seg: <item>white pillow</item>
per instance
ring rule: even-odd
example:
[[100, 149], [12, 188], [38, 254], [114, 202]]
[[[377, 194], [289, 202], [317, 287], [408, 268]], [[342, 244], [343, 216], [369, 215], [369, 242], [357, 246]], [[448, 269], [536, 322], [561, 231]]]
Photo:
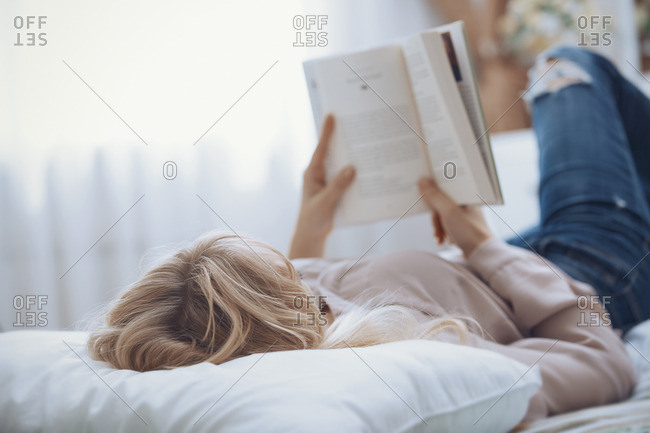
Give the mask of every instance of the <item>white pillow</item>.
[[82, 431], [105, 432], [307, 432], [470, 432], [507, 432], [524, 417], [530, 397], [542, 386], [537, 366], [530, 370], [523, 364], [489, 351], [439, 342], [412, 340], [354, 349], [289, 351], [252, 355], [217, 366], [207, 363], [172, 370], [142, 373], [109, 368], [107, 364], [89, 359], [84, 345], [87, 334], [79, 332], [18, 331], [0, 334], [0, 430], [4, 432], [69, 432]]

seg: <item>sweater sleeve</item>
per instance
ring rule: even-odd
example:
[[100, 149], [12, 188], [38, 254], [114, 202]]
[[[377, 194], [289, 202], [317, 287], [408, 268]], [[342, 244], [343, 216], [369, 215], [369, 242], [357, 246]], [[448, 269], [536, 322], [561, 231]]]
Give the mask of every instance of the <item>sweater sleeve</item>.
[[[487, 283], [489, 287], [508, 303], [519, 326], [530, 336], [506, 346], [484, 341], [481, 345], [519, 360], [528, 365], [538, 365], [542, 376], [543, 384], [540, 390], [531, 400], [526, 421], [585, 407], [604, 404], [619, 400], [629, 395], [636, 381], [631, 361], [620, 338], [609, 325], [608, 314], [595, 300], [596, 296], [591, 286], [572, 279], [546, 260], [529, 251], [509, 245], [498, 239], [490, 239], [479, 246], [468, 258], [469, 266]], [[587, 302], [578, 302], [580, 296], [586, 296]]]

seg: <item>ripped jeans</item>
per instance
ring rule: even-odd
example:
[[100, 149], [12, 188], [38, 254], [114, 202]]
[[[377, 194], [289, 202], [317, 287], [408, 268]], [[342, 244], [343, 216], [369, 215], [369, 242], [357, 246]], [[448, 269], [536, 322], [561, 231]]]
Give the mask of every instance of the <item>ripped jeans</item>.
[[539, 147], [540, 184], [539, 189], [540, 225], [507, 241], [508, 243], [529, 249], [546, 258], [574, 278], [592, 285], [610, 315], [611, 325], [624, 331], [650, 317], [650, 132], [650, 100], [622, 76], [608, 60], [594, 53], [577, 48], [561, 47], [544, 53], [530, 74], [533, 85], [527, 93]]

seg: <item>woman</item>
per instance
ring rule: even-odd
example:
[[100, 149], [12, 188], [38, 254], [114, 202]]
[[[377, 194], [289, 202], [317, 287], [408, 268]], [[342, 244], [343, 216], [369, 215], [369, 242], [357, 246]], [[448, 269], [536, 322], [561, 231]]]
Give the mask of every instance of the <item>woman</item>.
[[[233, 234], [209, 234], [149, 271], [118, 300], [108, 314], [106, 327], [95, 332], [88, 341], [91, 355], [116, 367], [145, 371], [210, 361], [217, 364], [253, 353], [282, 350], [360, 346], [411, 338], [444, 338], [486, 348], [540, 368], [544, 384], [531, 400], [526, 420], [626, 398], [636, 382], [620, 333], [650, 315], [648, 262], [640, 261], [647, 250], [650, 230], [648, 206], [650, 166], [646, 142], [650, 102], [605, 59], [586, 51], [562, 48], [546, 54], [531, 72], [534, 85], [527, 94], [540, 147], [540, 227], [510, 242], [524, 247], [511, 246], [491, 236], [480, 209], [456, 205], [431, 179], [423, 178], [418, 185], [432, 212], [437, 241], [448, 238], [462, 250], [463, 257], [447, 258], [414, 250], [355, 260], [330, 260], [321, 258], [338, 200], [354, 179], [354, 170], [348, 167], [326, 185], [324, 163], [334, 122], [327, 118], [319, 145], [304, 175], [302, 205], [289, 255], [293, 262], [265, 244]], [[480, 329], [468, 330], [476, 322]]]

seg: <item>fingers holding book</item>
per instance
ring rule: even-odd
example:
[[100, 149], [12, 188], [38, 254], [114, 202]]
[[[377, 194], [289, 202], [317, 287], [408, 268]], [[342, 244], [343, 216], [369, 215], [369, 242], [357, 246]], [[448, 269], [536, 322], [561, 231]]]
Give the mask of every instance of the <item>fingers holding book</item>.
[[483, 241], [493, 236], [485, 220], [480, 206], [461, 206], [454, 202], [430, 177], [422, 177], [417, 184], [424, 200], [432, 211], [432, 221], [437, 242], [441, 244], [446, 239], [458, 246], [467, 258]]
[[322, 181], [325, 182], [325, 165], [332, 133], [334, 129], [334, 117], [332, 114], [328, 114], [325, 118], [318, 144], [312, 156], [312, 158], [307, 170], [313, 172], [312, 175], [317, 173], [322, 176]]
[[325, 120], [320, 138], [309, 165], [303, 174], [303, 190], [300, 210], [289, 253], [289, 258], [312, 257], [318, 257], [322, 256], [326, 239], [333, 226], [334, 213], [344, 193], [354, 181], [355, 175], [355, 169], [351, 166], [347, 166], [342, 169], [331, 179], [327, 181], [325, 164], [329, 149], [329, 145], [334, 126], [334, 119], [332, 115], [328, 115]]

